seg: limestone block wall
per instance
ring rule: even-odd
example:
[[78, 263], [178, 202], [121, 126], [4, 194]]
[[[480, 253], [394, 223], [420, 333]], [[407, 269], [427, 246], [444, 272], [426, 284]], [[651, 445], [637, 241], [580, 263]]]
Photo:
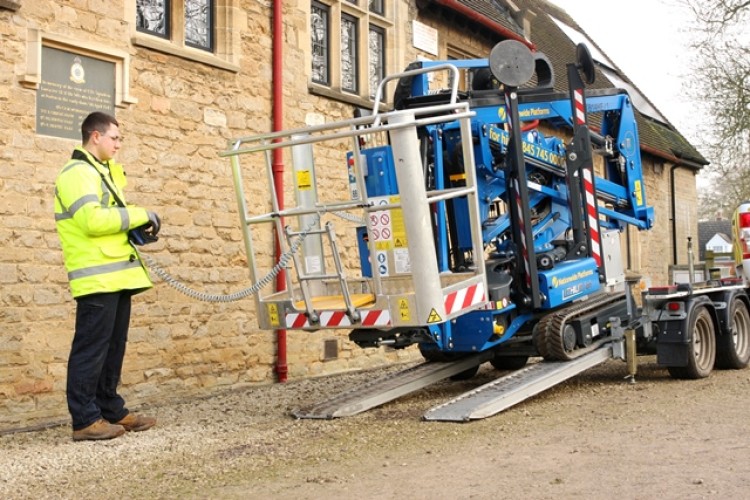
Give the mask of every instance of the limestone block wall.
[[[643, 157], [645, 189], [648, 203], [654, 207], [655, 217], [654, 227], [649, 231], [630, 230], [631, 268], [642, 275], [646, 285], [669, 284], [669, 266], [673, 264], [688, 264], [687, 238], [692, 237], [696, 259], [697, 259], [697, 194], [694, 170], [668, 164], [647, 155]], [[674, 196], [671, 187], [674, 181]]]

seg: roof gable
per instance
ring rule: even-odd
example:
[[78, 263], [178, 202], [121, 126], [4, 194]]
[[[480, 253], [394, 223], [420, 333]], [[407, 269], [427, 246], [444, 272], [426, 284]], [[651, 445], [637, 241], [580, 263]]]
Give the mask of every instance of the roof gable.
[[718, 245], [727, 246], [731, 246], [732, 241], [730, 237], [725, 234], [721, 233], [716, 233], [705, 243], [704, 247], [708, 249], [709, 247]]

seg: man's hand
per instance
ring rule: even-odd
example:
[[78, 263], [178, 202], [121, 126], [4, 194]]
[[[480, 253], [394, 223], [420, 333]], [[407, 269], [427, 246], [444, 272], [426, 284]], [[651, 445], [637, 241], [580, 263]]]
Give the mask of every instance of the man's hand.
[[159, 217], [156, 213], [151, 211], [147, 211], [149, 221], [146, 225], [145, 229], [154, 236], [156, 236], [160, 230], [161, 222]]
[[129, 240], [136, 245], [144, 245], [158, 241], [157, 233], [159, 232], [161, 224], [160, 219], [156, 213], [151, 211], [147, 211], [149, 221], [146, 223], [136, 228], [129, 231], [128, 234]]

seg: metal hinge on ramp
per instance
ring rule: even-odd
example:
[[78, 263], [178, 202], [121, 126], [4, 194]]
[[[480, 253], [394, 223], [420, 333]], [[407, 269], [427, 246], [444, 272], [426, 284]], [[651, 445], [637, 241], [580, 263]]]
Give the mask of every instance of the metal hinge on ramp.
[[455, 361], [444, 362], [430, 361], [374, 380], [341, 393], [328, 400], [303, 408], [292, 411], [292, 415], [301, 419], [330, 419], [355, 415], [388, 402], [442, 380], [472, 368], [488, 360], [493, 356], [489, 353], [485, 352], [461, 358]]
[[552, 362], [546, 361], [527, 366], [461, 395], [454, 399], [429, 410], [424, 414], [423, 419], [431, 421], [452, 421], [463, 422], [490, 417], [510, 407], [612, 358], [612, 347], [608, 345], [569, 361]]

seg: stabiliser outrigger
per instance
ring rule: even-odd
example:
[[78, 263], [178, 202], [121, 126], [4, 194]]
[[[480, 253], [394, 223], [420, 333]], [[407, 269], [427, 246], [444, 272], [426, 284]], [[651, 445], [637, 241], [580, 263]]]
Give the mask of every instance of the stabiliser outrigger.
[[[653, 209], [646, 203], [636, 122], [629, 94], [619, 88], [586, 92], [582, 78], [593, 84], [594, 64], [584, 44], [577, 47], [577, 61], [568, 65], [569, 94], [554, 92], [554, 74], [547, 57], [511, 40], [496, 44], [488, 59], [414, 63], [400, 74], [386, 77], [378, 87], [372, 112], [352, 119], [288, 131], [236, 139], [222, 155], [230, 158], [251, 279], [257, 283], [265, 253], [254, 248], [269, 224], [284, 237], [281, 267], [288, 266], [286, 290], [256, 294], [260, 327], [310, 330], [347, 328], [352, 341], [364, 348], [384, 346], [403, 348], [417, 344], [426, 362], [294, 412], [298, 418], [331, 418], [356, 414], [443, 379], [472, 377], [484, 361], [510, 373], [425, 413], [425, 419], [465, 421], [489, 416], [613, 357], [627, 360], [631, 377], [635, 375], [635, 355], [650, 352], [674, 377], [705, 378], [714, 367], [744, 368], [750, 358], [750, 320], [745, 282], [739, 278], [648, 289], [638, 307], [622, 263], [620, 234], [627, 225], [646, 231], [653, 225]], [[249, 215], [240, 159], [264, 157], [272, 211], [258, 215]], [[291, 150], [295, 205], [281, 210], [274, 187], [270, 152], [278, 147]], [[383, 91], [390, 82], [397, 82], [393, 111], [381, 112]], [[573, 139], [567, 144], [554, 134], [572, 130]], [[594, 153], [602, 161], [595, 170]]]

